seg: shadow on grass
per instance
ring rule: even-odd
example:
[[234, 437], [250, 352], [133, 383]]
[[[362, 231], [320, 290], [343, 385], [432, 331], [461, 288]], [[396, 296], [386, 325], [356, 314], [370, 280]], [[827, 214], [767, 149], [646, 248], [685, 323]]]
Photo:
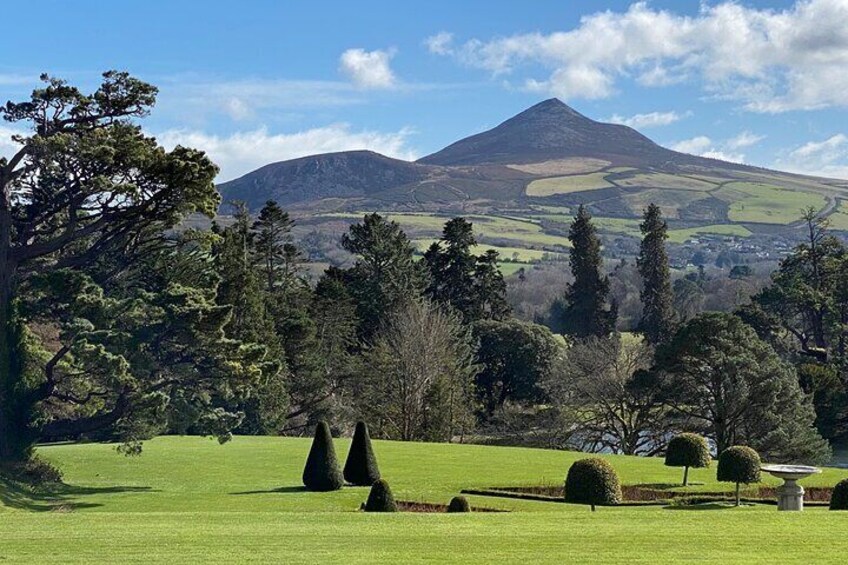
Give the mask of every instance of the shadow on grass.
[[10, 508], [39, 512], [66, 512], [81, 509], [99, 507], [104, 505], [97, 503], [85, 502], [76, 498], [101, 494], [111, 494], [131, 492], [155, 492], [149, 487], [125, 486], [95, 487], [89, 487], [61, 484], [42, 487], [31, 487], [0, 477], [0, 504]]
[[231, 495], [248, 495], [271, 494], [283, 494], [300, 493], [309, 492], [305, 486], [299, 485], [301, 486], [292, 486], [280, 487], [275, 489], [265, 490], [259, 490], [239, 492], [229, 493]]
[[679, 505], [664, 506], [664, 510], [685, 511], [696, 511], [719, 510], [726, 510], [734, 508], [734, 506], [730, 504], [716, 503], [700, 503], [702, 504]]

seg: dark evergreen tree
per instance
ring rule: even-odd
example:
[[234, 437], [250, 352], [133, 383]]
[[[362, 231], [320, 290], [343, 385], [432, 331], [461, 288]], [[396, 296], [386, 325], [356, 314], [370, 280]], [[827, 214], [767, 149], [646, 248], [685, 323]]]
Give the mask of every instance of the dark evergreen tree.
[[387, 314], [403, 302], [421, 295], [425, 287], [425, 272], [415, 261], [413, 246], [398, 224], [388, 220], [376, 213], [366, 215], [361, 223], [353, 225], [341, 240], [343, 248], [357, 256], [356, 264], [344, 275], [351, 296], [356, 303], [360, 338], [370, 339], [385, 320]]
[[298, 249], [291, 241], [291, 230], [294, 225], [288, 214], [274, 201], [268, 201], [261, 210], [252, 227], [253, 235], [254, 260], [259, 266], [264, 275], [264, 281], [266, 292], [271, 293], [280, 286], [290, 284], [295, 276], [300, 256]]
[[572, 246], [570, 254], [570, 267], [575, 281], [567, 286], [562, 312], [562, 318], [559, 323], [565, 333], [577, 338], [598, 337], [607, 336], [614, 332], [617, 319], [617, 307], [608, 304], [610, 285], [608, 277], [602, 275], [601, 244], [591, 220], [591, 216], [586, 208], [581, 205], [571, 226], [569, 236]]
[[644, 219], [640, 226], [643, 237], [637, 262], [637, 266], [642, 279], [641, 299], [643, 307], [642, 316], [637, 328], [650, 344], [666, 343], [673, 333], [674, 309], [673, 305], [674, 297], [670, 280], [670, 270], [665, 244], [667, 237], [667, 225], [662, 216], [661, 210], [658, 205], [651, 203], [644, 213]]
[[334, 491], [342, 488], [344, 481], [342, 473], [339, 467], [330, 430], [328, 424], [322, 420], [316, 427], [314, 438], [302, 476], [304, 486], [310, 491]]
[[593, 512], [596, 505], [615, 505], [621, 503], [622, 495], [619, 477], [608, 461], [597, 457], [576, 460], [569, 468], [564, 486], [565, 490], [565, 501], [570, 503], [589, 504]]
[[398, 508], [389, 485], [384, 479], [379, 479], [373, 483], [364, 507], [365, 512], [397, 512]]
[[848, 510], [848, 479], [843, 479], [837, 483], [833, 490], [829, 506], [829, 509], [835, 511], [844, 511]]
[[344, 468], [344, 478], [349, 483], [358, 486], [370, 486], [380, 478], [380, 473], [375, 455], [372, 446], [367, 426], [364, 422], [360, 421], [356, 425], [348, 456]]
[[470, 249], [476, 245], [472, 224], [463, 218], [459, 217], [449, 220], [444, 226], [441, 239], [437, 242], [433, 243], [423, 257], [430, 274], [427, 294], [436, 301], [449, 305], [462, 314], [464, 321], [470, 320], [475, 301], [474, 290], [475, 283], [474, 278], [476, 259]]
[[721, 452], [718, 463], [717, 474], [717, 481], [735, 483], [735, 505], [740, 506], [740, 484], [760, 483], [761, 472], [760, 468], [761, 463], [759, 454], [752, 448], [745, 446], [732, 446]]
[[499, 253], [490, 249], [483, 254], [479, 255], [476, 260], [473, 295], [475, 297], [474, 308], [471, 318], [475, 320], [505, 320], [511, 315], [511, 308], [506, 296], [507, 286], [502, 274], [498, 266]]

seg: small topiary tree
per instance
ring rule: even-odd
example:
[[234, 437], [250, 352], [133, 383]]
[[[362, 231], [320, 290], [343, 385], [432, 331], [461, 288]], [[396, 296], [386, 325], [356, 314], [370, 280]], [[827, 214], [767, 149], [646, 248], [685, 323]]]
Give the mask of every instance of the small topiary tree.
[[735, 498], [735, 505], [740, 506], [740, 484], [758, 483], [760, 479], [760, 469], [761, 461], [757, 452], [750, 447], [742, 446], [733, 446], [728, 448], [720, 454], [717, 472], [717, 481], [736, 483]]
[[380, 473], [371, 443], [367, 425], [361, 421], [357, 423], [343, 473], [346, 481], [351, 484], [359, 486], [370, 486], [380, 478]]
[[834, 488], [831, 497], [829, 509], [831, 510], [848, 510], [848, 479], [842, 479]]
[[393, 496], [392, 492], [387, 482], [383, 479], [378, 479], [371, 487], [368, 498], [363, 509], [367, 512], [397, 512], [398, 508]]
[[454, 496], [451, 500], [447, 509], [447, 512], [450, 513], [471, 512], [471, 509], [468, 500], [463, 496]]
[[670, 440], [667, 447], [665, 461], [665, 466], [680, 467], [684, 467], [683, 486], [688, 486], [688, 472], [690, 467], [699, 468], [705, 468], [710, 466], [710, 454], [707, 442], [702, 436], [692, 433], [681, 433]]
[[620, 483], [617, 473], [606, 460], [599, 458], [587, 458], [575, 462], [570, 466], [565, 483], [565, 502], [589, 504], [591, 508], [595, 512], [595, 505], [614, 505], [620, 503], [622, 498]]
[[308, 490], [315, 491], [332, 491], [342, 488], [344, 481], [337, 459], [330, 430], [326, 422], [322, 421], [316, 427], [314, 439], [307, 459], [302, 478], [303, 483]]

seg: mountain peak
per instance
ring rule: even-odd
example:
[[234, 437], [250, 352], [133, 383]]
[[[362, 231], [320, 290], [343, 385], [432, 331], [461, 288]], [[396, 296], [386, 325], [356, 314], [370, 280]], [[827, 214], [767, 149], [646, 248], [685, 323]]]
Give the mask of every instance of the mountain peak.
[[421, 159], [421, 163], [440, 165], [511, 164], [540, 162], [571, 157], [598, 157], [604, 155], [647, 155], [661, 149], [646, 137], [628, 127], [597, 122], [578, 112], [557, 98], [553, 98], [543, 101], [523, 111], [490, 130], [459, 141], [438, 152]]

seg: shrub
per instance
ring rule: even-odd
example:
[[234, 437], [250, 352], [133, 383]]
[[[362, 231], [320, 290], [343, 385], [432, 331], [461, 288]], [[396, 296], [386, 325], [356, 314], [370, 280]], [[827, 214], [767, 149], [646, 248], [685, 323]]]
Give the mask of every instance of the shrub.
[[331, 434], [327, 423], [322, 421], [316, 427], [315, 435], [303, 473], [303, 483], [307, 489], [314, 491], [331, 491], [341, 489], [344, 481], [341, 470], [339, 468]]
[[756, 483], [760, 481], [760, 458], [757, 452], [750, 447], [742, 446], [733, 446], [728, 448], [720, 454], [717, 472], [717, 481], [736, 483], [736, 506], [740, 505], [740, 484]]
[[684, 467], [683, 487], [688, 485], [688, 472], [690, 467], [699, 468], [705, 468], [710, 466], [710, 453], [706, 440], [702, 436], [692, 433], [682, 433], [672, 438], [668, 444], [666, 452], [665, 465], [675, 467]]
[[363, 509], [367, 512], [397, 512], [398, 509], [391, 490], [387, 482], [383, 479], [378, 479], [371, 487], [368, 498]]
[[379, 468], [372, 447], [367, 425], [361, 421], [357, 423], [343, 473], [346, 481], [351, 484], [359, 486], [370, 486], [380, 478]]
[[587, 458], [575, 462], [569, 469], [565, 483], [565, 502], [588, 504], [595, 510], [595, 505], [614, 505], [620, 503], [622, 498], [620, 482], [616, 472], [608, 462], [599, 458]]
[[449, 513], [472, 512], [468, 500], [463, 496], [454, 496], [451, 500], [448, 506], [447, 511]]
[[848, 479], [842, 479], [834, 488], [831, 497], [829, 510], [848, 510]]
[[35, 456], [29, 458], [21, 461], [12, 461], [0, 463], [0, 477], [4, 477], [12, 481], [35, 487], [58, 484], [62, 483], [63, 476], [61, 471], [45, 460]]

